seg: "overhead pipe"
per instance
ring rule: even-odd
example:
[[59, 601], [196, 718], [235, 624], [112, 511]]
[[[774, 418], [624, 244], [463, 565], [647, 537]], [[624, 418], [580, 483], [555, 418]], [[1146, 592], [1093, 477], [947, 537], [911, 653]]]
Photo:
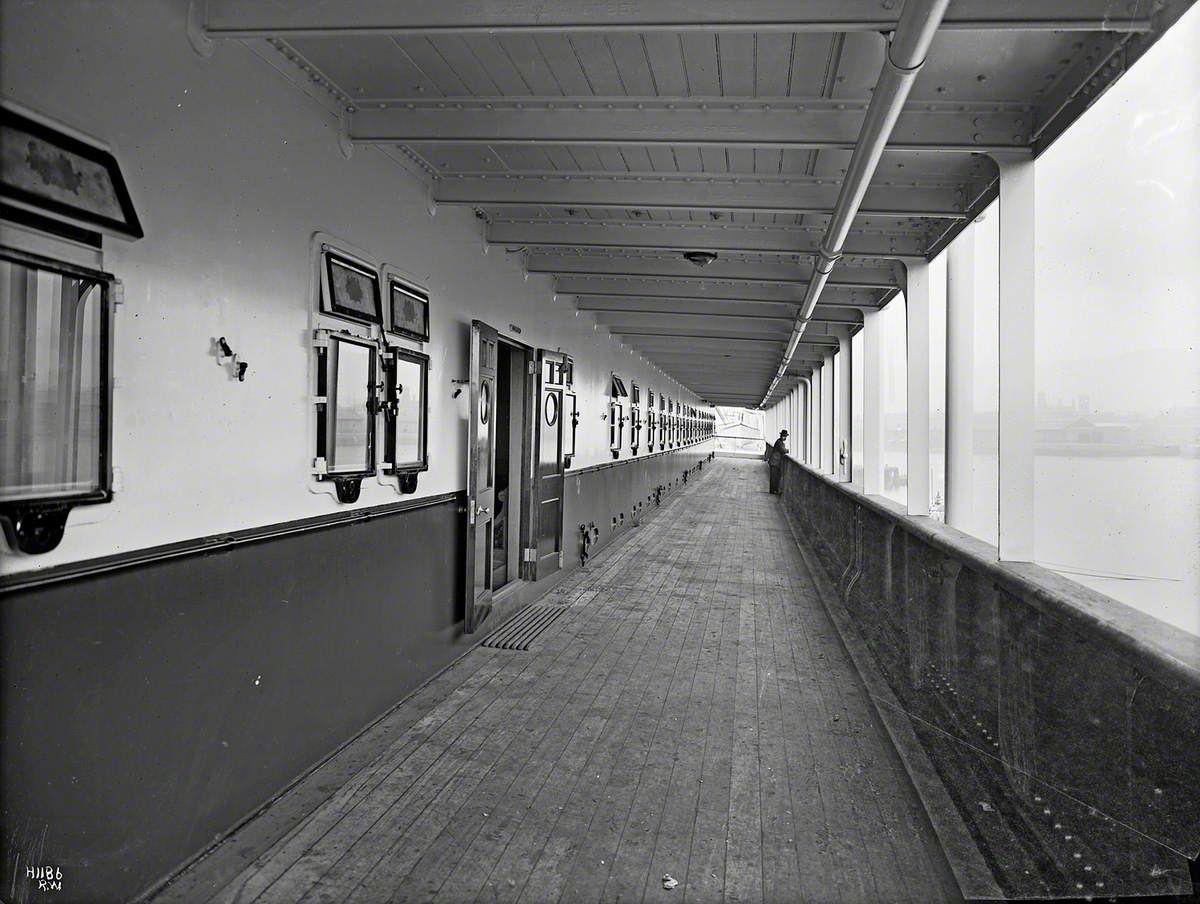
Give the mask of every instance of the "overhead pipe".
[[842, 255], [842, 249], [885, 148], [913, 85], [926, 59], [933, 38], [947, 10], [950, 0], [906, 0], [905, 6], [887, 49], [885, 60], [825, 234], [818, 249], [813, 275], [794, 323], [782, 361], [760, 405], [765, 405], [785, 373], [833, 269]]

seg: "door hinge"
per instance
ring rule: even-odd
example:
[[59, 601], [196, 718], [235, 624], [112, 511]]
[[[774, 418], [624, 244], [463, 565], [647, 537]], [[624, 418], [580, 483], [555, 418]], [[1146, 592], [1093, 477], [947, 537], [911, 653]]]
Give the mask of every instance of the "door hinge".
[[533, 547], [523, 549], [523, 557], [522, 561], [526, 563], [537, 563], [537, 549]]

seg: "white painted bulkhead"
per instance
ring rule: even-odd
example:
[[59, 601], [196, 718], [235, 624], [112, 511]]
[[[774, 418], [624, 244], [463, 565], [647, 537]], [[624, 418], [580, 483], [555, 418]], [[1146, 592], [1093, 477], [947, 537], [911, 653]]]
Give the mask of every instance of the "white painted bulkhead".
[[[469, 321], [478, 317], [525, 344], [572, 354], [581, 415], [572, 470], [610, 460], [606, 403], [611, 371], [642, 387], [696, 404], [697, 398], [575, 311], [571, 297], [554, 298], [549, 277], [522, 274], [523, 255], [494, 246], [485, 255], [481, 223], [468, 208], [444, 207], [430, 215], [426, 183], [380, 149], [359, 146], [348, 160], [339, 149], [338, 120], [318, 85], [303, 86], [267, 42], [221, 42], [208, 60], [193, 51], [186, 34], [187, 2], [113, 3], [4, 5], [0, 80], [5, 97], [109, 143], [122, 168], [147, 236], [134, 244], [106, 237], [102, 266], [124, 283], [124, 301], [115, 319], [113, 450], [115, 493], [111, 504], [74, 508], [60, 547], [36, 558], [4, 553], [1, 568], [8, 573], [68, 563], [232, 530], [401, 501], [393, 480], [367, 479], [354, 506], [342, 506], [328, 494], [312, 492], [310, 297], [311, 248], [314, 232], [330, 233], [418, 279], [430, 293], [429, 470], [421, 475], [416, 498], [464, 489], [468, 391], [455, 398], [453, 380], [467, 378]], [[222, 335], [249, 367], [245, 383], [235, 381], [212, 353], [213, 340]]]

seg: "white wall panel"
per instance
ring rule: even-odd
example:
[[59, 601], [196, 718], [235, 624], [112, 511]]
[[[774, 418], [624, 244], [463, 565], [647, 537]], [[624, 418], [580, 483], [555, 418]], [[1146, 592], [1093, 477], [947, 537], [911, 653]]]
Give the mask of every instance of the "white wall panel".
[[[520, 341], [573, 354], [582, 415], [575, 468], [610, 460], [604, 401], [611, 369], [648, 390], [697, 401], [581, 316], [565, 298], [555, 303], [547, 276], [522, 277], [520, 255], [482, 252], [481, 224], [467, 209], [443, 208], [429, 216], [424, 185], [378, 149], [359, 148], [349, 160], [339, 152], [336, 119], [243, 43], [223, 42], [209, 60], [194, 54], [185, 35], [186, 2], [5, 5], [0, 74], [6, 96], [114, 145], [147, 234], [136, 244], [106, 239], [104, 266], [126, 284], [116, 324], [114, 462], [120, 474], [113, 503], [74, 509], [61, 547], [39, 558], [4, 556], [0, 568], [11, 571], [48, 566], [236, 529], [346, 510], [329, 496], [310, 492], [309, 382], [310, 238], [317, 230], [334, 234], [422, 280], [431, 293], [430, 470], [420, 477], [418, 497], [464, 488], [466, 391], [454, 400], [452, 378], [466, 378], [468, 322], [479, 317], [508, 334], [509, 323], [521, 326]], [[211, 355], [211, 342], [222, 335], [250, 367], [245, 383], [232, 380]], [[364, 481], [358, 508], [409, 498], [373, 479]]]

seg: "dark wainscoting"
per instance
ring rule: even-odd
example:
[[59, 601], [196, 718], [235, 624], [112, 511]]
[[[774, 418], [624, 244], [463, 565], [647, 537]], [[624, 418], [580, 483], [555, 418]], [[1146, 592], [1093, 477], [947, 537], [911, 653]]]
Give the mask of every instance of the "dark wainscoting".
[[[563, 571], [499, 606], [478, 635], [463, 635], [462, 582], [464, 533], [462, 493], [247, 530], [0, 579], [2, 748], [0, 774], [5, 861], [0, 874], [4, 898], [15, 885], [19, 901], [28, 890], [25, 866], [52, 865], [63, 870], [63, 900], [109, 902], [133, 899], [153, 888], [250, 816], [579, 564], [579, 522], [595, 522], [602, 532], [596, 551], [633, 525], [634, 507], [659, 485], [679, 485], [711, 443], [568, 472]], [[614, 532], [608, 519], [623, 512], [626, 521]]]
[[439, 502], [250, 540], [200, 541], [195, 553], [136, 557], [72, 579], [57, 575], [6, 593], [2, 601], [4, 893], [30, 862], [61, 867], [64, 900], [127, 901], [206, 848], [467, 648], [461, 629], [462, 505], [459, 494]]
[[709, 440], [683, 447], [567, 472], [564, 493], [564, 545], [566, 564], [578, 566], [582, 543], [581, 525], [595, 525], [600, 534], [590, 552], [595, 553], [656, 509], [656, 488], [663, 487], [657, 498], [664, 499], [684, 485], [685, 479], [699, 469], [713, 451], [714, 442]]
[[[1200, 640], [1031, 563], [998, 563], [994, 547], [927, 518], [912, 518], [885, 499], [869, 497], [791, 460], [786, 467], [785, 499], [803, 545], [815, 554], [829, 580], [829, 602], [850, 649], [866, 659], [860, 666], [887, 723], [901, 713], [905, 733], [921, 747], [905, 758], [936, 823], [962, 825], [982, 861], [1006, 897], [1071, 897], [1186, 893], [1190, 888], [1187, 858], [1200, 850]], [[954, 839], [942, 838], [954, 863]], [[933, 812], [951, 805], [958, 813]]]

